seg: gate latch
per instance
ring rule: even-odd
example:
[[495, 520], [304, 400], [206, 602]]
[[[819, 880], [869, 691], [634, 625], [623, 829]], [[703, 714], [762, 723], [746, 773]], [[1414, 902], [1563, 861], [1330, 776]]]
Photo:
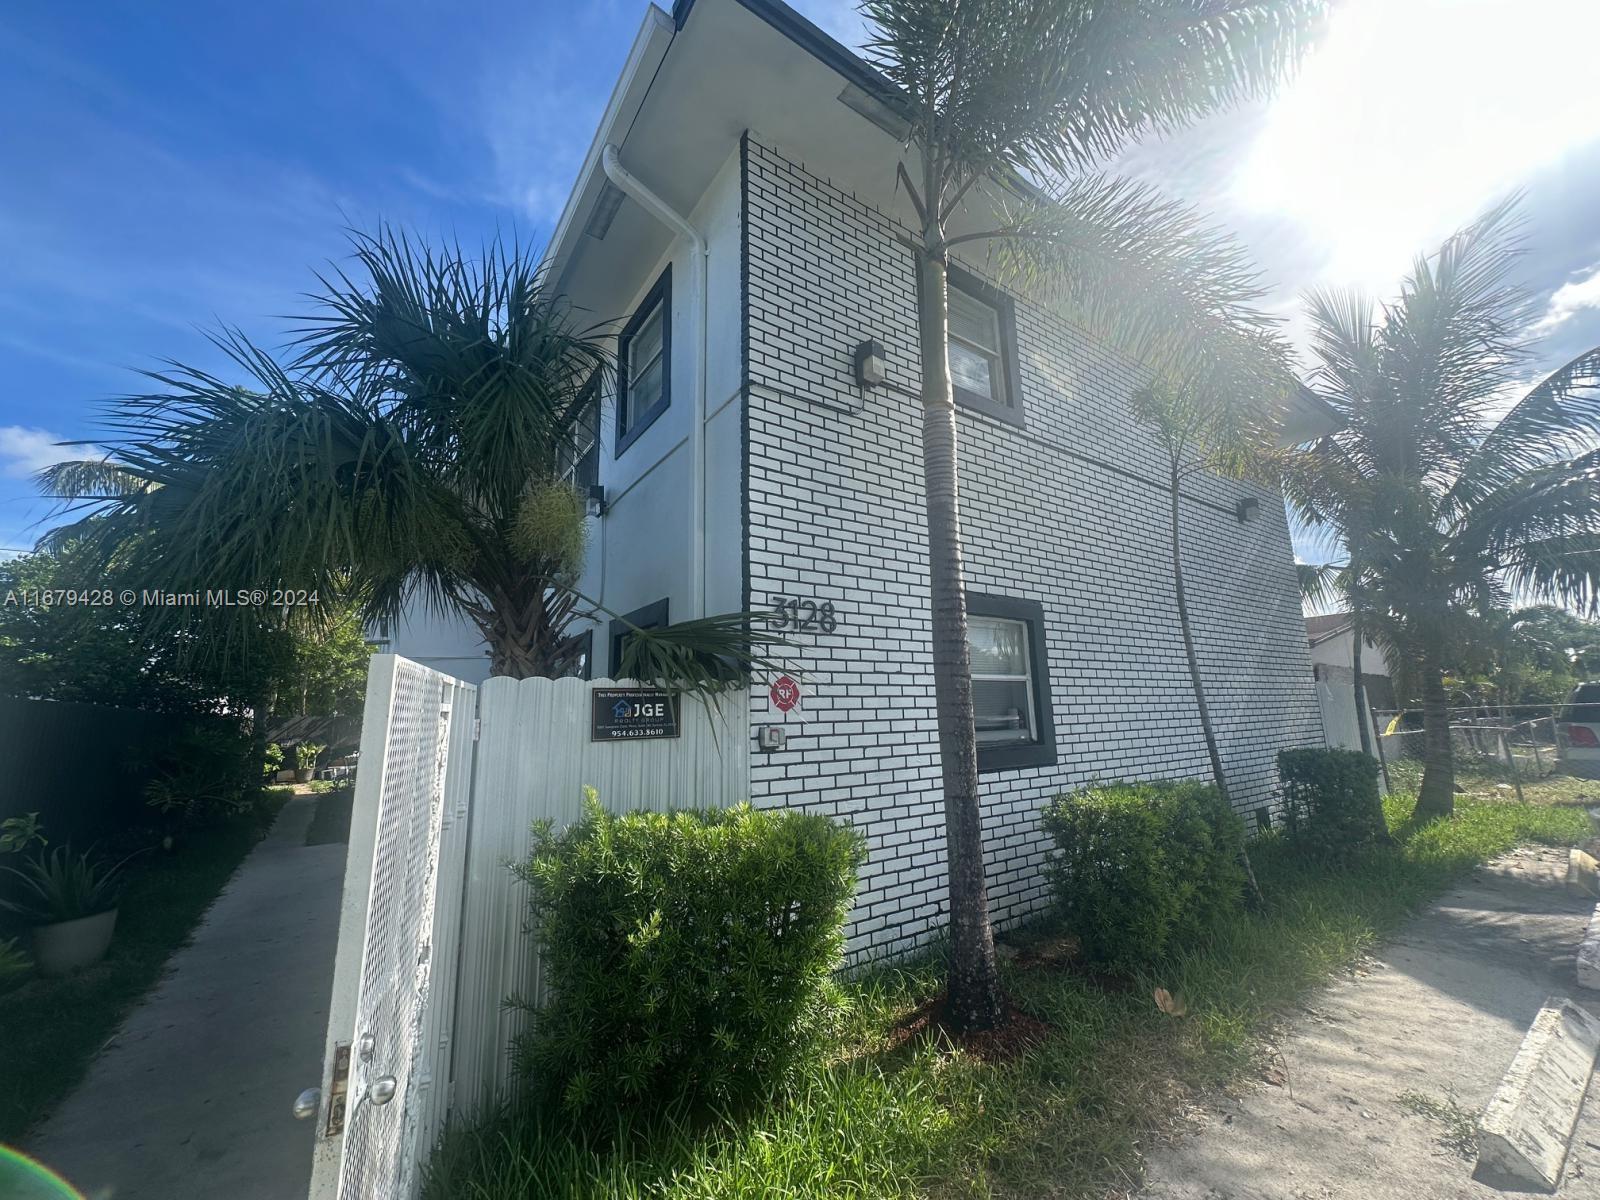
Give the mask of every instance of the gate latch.
[[330, 1138], [341, 1135], [344, 1129], [351, 1054], [350, 1043], [336, 1043], [334, 1063], [329, 1096], [328, 1116], [325, 1136]]

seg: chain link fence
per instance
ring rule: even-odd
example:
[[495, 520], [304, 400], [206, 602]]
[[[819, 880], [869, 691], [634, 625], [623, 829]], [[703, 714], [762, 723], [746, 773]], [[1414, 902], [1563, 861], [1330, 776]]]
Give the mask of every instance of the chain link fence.
[[[1564, 715], [1567, 704], [1455, 706], [1449, 710], [1451, 739], [1457, 767], [1505, 782], [1521, 794], [1521, 786], [1562, 770], [1559, 727], [1569, 718]], [[1418, 770], [1426, 754], [1421, 706], [1371, 710], [1378, 737], [1374, 741], [1387, 778], [1398, 770]]]

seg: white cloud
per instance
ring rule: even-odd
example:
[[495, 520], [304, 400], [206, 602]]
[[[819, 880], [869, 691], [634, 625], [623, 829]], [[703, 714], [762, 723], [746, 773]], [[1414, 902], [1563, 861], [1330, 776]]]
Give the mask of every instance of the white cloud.
[[1267, 120], [1233, 180], [1233, 197], [1244, 209], [1288, 217], [1320, 252], [1319, 278], [1387, 293], [1415, 255], [1467, 222], [1534, 172], [1600, 136], [1593, 91], [1592, 47], [1600, 40], [1600, 5], [1590, 0], [1349, 0], [1334, 11], [1326, 39], [1269, 109]]
[[1600, 309], [1600, 263], [1585, 275], [1564, 284], [1554, 292], [1542, 317], [1531, 327], [1530, 332], [1536, 335], [1546, 334], [1560, 327], [1584, 309]]
[[74, 456], [71, 448], [58, 445], [63, 439], [58, 435], [43, 429], [12, 425], [0, 427], [0, 475], [12, 478], [27, 478], [46, 467]]

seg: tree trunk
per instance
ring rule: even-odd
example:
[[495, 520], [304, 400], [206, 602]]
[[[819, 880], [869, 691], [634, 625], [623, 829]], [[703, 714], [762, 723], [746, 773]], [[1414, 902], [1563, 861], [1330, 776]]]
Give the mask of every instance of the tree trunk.
[[[933, 664], [946, 824], [950, 925], [950, 952], [946, 1020], [955, 1032], [991, 1029], [1000, 1022], [1003, 1008], [987, 905], [973, 701], [959, 519], [955, 414], [946, 340], [948, 319], [947, 268], [942, 254], [927, 253], [920, 258], [923, 461], [928, 535]], [[936, 233], [926, 244], [937, 247]]]
[[[1189, 615], [1181, 558], [1180, 494], [1179, 463], [1174, 459], [1169, 470], [1171, 551], [1175, 596], [1187, 663], [1215, 785], [1225, 804], [1232, 805], [1198, 662]], [[1265, 909], [1265, 903], [1246, 850], [1240, 845], [1239, 863], [1245, 873], [1247, 886], [1246, 898], [1250, 906], [1259, 911]]]
[[1437, 648], [1431, 641], [1424, 651], [1421, 675], [1425, 745], [1425, 763], [1422, 782], [1414, 814], [1416, 819], [1429, 820], [1453, 815], [1454, 777], [1453, 748], [1451, 742], [1448, 705]]
[[[1352, 656], [1353, 688], [1356, 716], [1362, 752], [1370, 756], [1375, 755], [1363, 676], [1363, 647], [1364, 633], [1358, 614], [1352, 611], [1352, 631], [1353, 643]], [[1376, 800], [1374, 817], [1379, 841], [1386, 844], [1394, 842], [1388, 830], [1381, 795]]]
[[1354, 702], [1361, 750], [1370, 756], [1374, 754], [1369, 726], [1366, 697], [1363, 676], [1363, 632], [1358, 616], [1352, 612], [1352, 635], [1353, 639], [1352, 660]]

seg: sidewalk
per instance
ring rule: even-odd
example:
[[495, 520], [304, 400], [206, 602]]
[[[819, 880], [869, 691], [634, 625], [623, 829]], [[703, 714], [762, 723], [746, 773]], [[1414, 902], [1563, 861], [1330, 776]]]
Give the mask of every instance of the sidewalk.
[[60, 1172], [91, 1200], [175, 1200], [180, 1197], [227, 1197], [231, 1200], [305, 1200], [312, 1149], [312, 1123], [294, 1120], [290, 1107], [299, 1090], [319, 1083], [346, 846], [303, 844], [316, 799], [307, 795], [290, 801], [212, 907], [189, 945], [175, 954], [161, 983], [124, 1023], [80, 1086], [30, 1140], [27, 1151]]
[[[1151, 1153], [1144, 1190], [1132, 1193], [1146, 1200], [1484, 1200], [1508, 1194], [1472, 1181], [1473, 1160], [1446, 1143], [1472, 1127], [1511, 1061], [1540, 1005], [1551, 994], [1570, 996], [1600, 1014], [1595, 997], [1576, 988], [1573, 959], [1593, 904], [1564, 890], [1565, 852], [1542, 848], [1516, 851], [1489, 865], [1408, 925], [1357, 972], [1315, 995], [1279, 1043], [1265, 1081], [1216, 1105], [1196, 1122], [1197, 1132]], [[1600, 1198], [1600, 1087], [1591, 1084], [1557, 1198]]]

